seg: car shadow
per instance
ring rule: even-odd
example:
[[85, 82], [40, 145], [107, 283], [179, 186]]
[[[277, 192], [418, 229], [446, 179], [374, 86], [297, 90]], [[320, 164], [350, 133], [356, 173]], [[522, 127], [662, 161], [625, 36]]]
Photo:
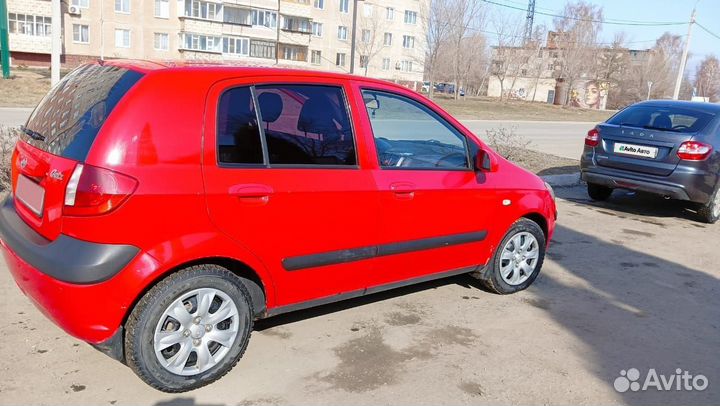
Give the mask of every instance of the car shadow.
[[578, 173], [580, 169], [579, 164], [575, 164], [573, 165], [569, 165], [552, 167], [543, 169], [536, 173], [538, 176], [542, 176], [564, 174], [569, 174]]
[[635, 391], [631, 390], [619, 394], [625, 404], [677, 404], [692, 405], [720, 403], [720, 297], [720, 280], [707, 273], [611, 242], [558, 225], [548, 256], [565, 272], [561, 274], [543, 273], [529, 291], [543, 304], [541, 308], [565, 330], [580, 340], [586, 370], [590, 371], [613, 390], [615, 379], [621, 376], [621, 371], [636, 367], [640, 372], [639, 384], [641, 389], [650, 368], [668, 377], [676, 375], [676, 368], [694, 375], [703, 374], [710, 384], [704, 391], [660, 391], [653, 388]]
[[701, 222], [691, 202], [670, 199], [666, 199], [657, 195], [620, 189], [615, 189], [609, 199], [605, 201], [594, 201], [587, 195], [585, 187], [573, 187], [569, 188], [555, 188], [557, 197], [581, 206], [590, 206], [597, 209], [604, 209], [635, 216], [669, 218], [678, 218], [691, 221], [699, 227], [705, 228], [710, 225]]

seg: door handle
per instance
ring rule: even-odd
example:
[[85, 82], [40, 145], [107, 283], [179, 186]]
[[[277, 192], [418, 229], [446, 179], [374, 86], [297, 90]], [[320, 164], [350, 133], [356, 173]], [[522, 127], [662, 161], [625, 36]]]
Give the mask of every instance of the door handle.
[[231, 196], [235, 196], [243, 200], [259, 200], [264, 203], [268, 201], [270, 196], [275, 192], [270, 186], [259, 184], [238, 184], [230, 187], [228, 192]]
[[413, 199], [416, 188], [414, 184], [409, 182], [398, 182], [390, 184], [390, 188], [392, 192], [393, 192], [396, 198], [406, 200]]

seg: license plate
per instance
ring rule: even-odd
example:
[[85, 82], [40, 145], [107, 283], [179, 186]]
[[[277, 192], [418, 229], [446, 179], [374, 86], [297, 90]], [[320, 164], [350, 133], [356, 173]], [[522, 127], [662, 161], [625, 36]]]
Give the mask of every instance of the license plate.
[[43, 212], [45, 190], [40, 186], [25, 176], [21, 175], [18, 178], [16, 193], [16, 197], [29, 209], [39, 217], [41, 217]]
[[641, 157], [648, 158], [656, 158], [658, 154], [658, 148], [654, 147], [635, 145], [631, 144], [619, 143], [614, 143], [614, 153]]

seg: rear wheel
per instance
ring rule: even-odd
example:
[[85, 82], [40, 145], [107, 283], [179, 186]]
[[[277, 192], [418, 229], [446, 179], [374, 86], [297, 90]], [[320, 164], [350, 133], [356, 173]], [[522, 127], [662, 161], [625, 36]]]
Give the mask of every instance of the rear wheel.
[[125, 348], [127, 363], [139, 377], [154, 388], [167, 392], [183, 392], [204, 386], [222, 377], [238, 362], [247, 346], [252, 328], [252, 307], [249, 294], [239, 278], [226, 269], [215, 265], [201, 265], [184, 269], [167, 277], [145, 294], [133, 310], [126, 324]]
[[613, 188], [597, 184], [592, 183], [588, 183], [587, 186], [588, 194], [591, 199], [598, 201], [603, 201], [608, 199], [613, 192]]
[[503, 239], [491, 260], [483, 270], [472, 274], [488, 289], [499, 294], [508, 294], [517, 292], [525, 289], [531, 285], [537, 277], [544, 261], [546, 242], [544, 234], [538, 224], [526, 218], [522, 218], [514, 223]]
[[712, 224], [716, 222], [720, 219], [720, 187], [716, 189], [716, 190], [713, 196], [707, 204], [700, 206], [697, 213], [702, 221]]

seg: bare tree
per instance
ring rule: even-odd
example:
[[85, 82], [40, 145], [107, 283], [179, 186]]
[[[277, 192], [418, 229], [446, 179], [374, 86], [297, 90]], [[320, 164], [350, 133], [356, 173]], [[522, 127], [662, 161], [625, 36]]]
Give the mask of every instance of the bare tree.
[[494, 32], [497, 38], [497, 46], [493, 48], [490, 70], [491, 75], [497, 78], [500, 85], [500, 93], [501, 101], [506, 93], [507, 79], [517, 78], [520, 63], [526, 57], [525, 53], [521, 51], [523, 25], [519, 19], [513, 14], [505, 14], [497, 11], [491, 18], [491, 24]]
[[368, 16], [363, 14], [358, 23], [360, 37], [356, 42], [356, 48], [360, 56], [364, 63], [364, 75], [367, 76], [368, 72], [368, 67], [383, 48], [384, 44], [384, 35], [388, 25], [387, 20], [382, 16], [376, 15], [380, 12], [373, 7], [372, 15]]
[[449, 4], [451, 27], [449, 37], [449, 41], [453, 48], [453, 77], [455, 84], [455, 91], [454, 98], [458, 100], [463, 73], [463, 62], [469, 50], [463, 47], [463, 43], [469, 32], [474, 29], [482, 28], [484, 24], [484, 9], [481, 2], [476, 0], [447, 0]]
[[695, 78], [695, 87], [697, 91], [697, 95], [703, 97], [708, 97], [710, 102], [717, 102], [720, 98], [720, 61], [713, 55], [707, 55], [697, 68]]
[[438, 77], [441, 66], [441, 53], [443, 46], [447, 45], [452, 26], [450, 4], [449, 0], [430, 0], [429, 3], [422, 2], [426, 5], [427, 9], [423, 14], [427, 19], [427, 25], [425, 47], [425, 65], [426, 77], [429, 82], [429, 97], [432, 98], [434, 93], [434, 84]]
[[[567, 2], [561, 16], [554, 20], [555, 36], [554, 42], [562, 49], [563, 60], [559, 77], [564, 79], [571, 90], [576, 81], [594, 70], [599, 36], [603, 19], [602, 7], [580, 0], [576, 2]], [[569, 96], [564, 103], [569, 103]]]

